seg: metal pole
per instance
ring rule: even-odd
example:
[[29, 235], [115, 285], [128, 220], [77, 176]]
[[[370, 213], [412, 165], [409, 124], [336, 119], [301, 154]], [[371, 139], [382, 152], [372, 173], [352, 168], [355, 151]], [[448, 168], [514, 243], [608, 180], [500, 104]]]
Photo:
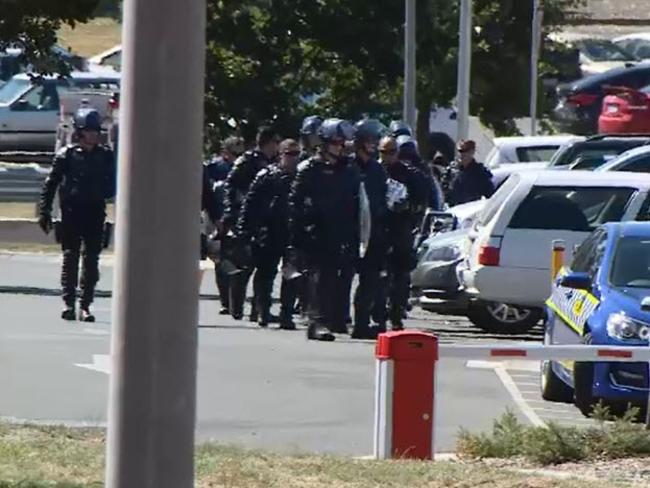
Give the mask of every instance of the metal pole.
[[404, 68], [404, 80], [403, 119], [414, 129], [416, 125], [416, 0], [405, 0], [405, 45]]
[[472, 0], [460, 0], [459, 41], [458, 68], [457, 103], [458, 117], [457, 115], [458, 128], [457, 139], [467, 139], [469, 135], [469, 109], [470, 87], [471, 64], [472, 36]]
[[532, 30], [531, 47], [531, 69], [530, 88], [531, 92], [530, 99], [530, 125], [531, 123], [530, 134], [533, 136], [537, 135], [537, 116], [538, 94], [538, 67], [541, 43], [541, 36], [543, 16], [543, 0], [533, 0]]
[[117, 256], [113, 306], [112, 369], [110, 380], [106, 477], [107, 488], [193, 488], [198, 302], [197, 264], [198, 258], [203, 115], [206, 0], [126, 0], [124, 4], [122, 98], [116, 241]]

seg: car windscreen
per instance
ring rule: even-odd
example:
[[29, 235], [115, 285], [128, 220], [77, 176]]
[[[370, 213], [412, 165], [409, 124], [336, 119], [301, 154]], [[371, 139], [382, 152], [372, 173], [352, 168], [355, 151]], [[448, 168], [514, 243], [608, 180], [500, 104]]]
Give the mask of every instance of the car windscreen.
[[505, 201], [516, 188], [521, 178], [518, 174], [516, 173], [509, 176], [506, 180], [492, 196], [488, 199], [484, 208], [476, 221], [481, 225], [485, 225], [492, 220]]
[[632, 196], [637, 190], [633, 188], [615, 187], [582, 187], [560, 186], [534, 186], [521, 204], [513, 216], [508, 227], [514, 229], [564, 230], [569, 231], [590, 232], [605, 222], [616, 222], [621, 220]]
[[633, 62], [638, 60], [632, 55], [608, 40], [587, 40], [576, 42], [576, 45], [587, 57], [596, 62], [619, 61], [628, 61]]
[[615, 287], [650, 288], [650, 237], [627, 236], [622, 238], [617, 242], [610, 272], [610, 282]]
[[574, 169], [593, 169], [612, 160], [617, 156], [635, 147], [647, 144], [647, 139], [640, 139], [637, 141], [599, 141], [598, 144], [580, 143], [566, 150], [558, 151], [549, 164], [549, 166], [571, 166], [578, 164]]
[[554, 145], [552, 146], [542, 146], [520, 147], [516, 149], [517, 157], [519, 162], [535, 162], [550, 161], [553, 156], [557, 151], [559, 146]]
[[0, 104], [8, 104], [12, 102], [25, 92], [25, 91], [31, 84], [29, 80], [25, 79], [19, 79], [13, 78], [5, 84], [0, 89]]

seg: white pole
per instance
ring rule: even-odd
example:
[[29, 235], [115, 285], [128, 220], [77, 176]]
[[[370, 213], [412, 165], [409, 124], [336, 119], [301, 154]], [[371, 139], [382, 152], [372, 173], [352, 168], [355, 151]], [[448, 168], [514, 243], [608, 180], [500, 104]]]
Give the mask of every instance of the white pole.
[[106, 480], [107, 488], [155, 487], [160, 488], [193, 488], [193, 461], [195, 418], [198, 305], [197, 267], [199, 247], [199, 225], [202, 146], [206, 0], [126, 0], [124, 4], [122, 93], [116, 242], [117, 256], [113, 306], [112, 361], [109, 398]]
[[543, 0], [533, 0], [533, 5], [531, 51], [530, 102], [530, 134], [533, 136], [537, 135], [537, 117], [538, 95], [538, 66], [540, 53], [543, 16]]
[[457, 115], [458, 128], [457, 139], [467, 139], [469, 135], [469, 109], [470, 87], [471, 65], [472, 35], [472, 0], [460, 0], [459, 41], [458, 68], [457, 103], [458, 117]]
[[416, 125], [416, 0], [405, 0], [405, 44], [404, 67], [404, 84], [403, 115], [404, 121], [408, 123], [414, 129]]

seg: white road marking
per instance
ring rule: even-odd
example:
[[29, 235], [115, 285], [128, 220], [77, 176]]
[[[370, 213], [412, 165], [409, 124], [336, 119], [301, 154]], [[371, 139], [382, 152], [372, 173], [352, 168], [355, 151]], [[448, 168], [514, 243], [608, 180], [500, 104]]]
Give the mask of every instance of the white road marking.
[[471, 360], [466, 363], [467, 368], [488, 369], [493, 369], [517, 406], [521, 411], [534, 426], [542, 427], [546, 427], [545, 422], [539, 417], [535, 411], [527, 402], [519, 390], [515, 382], [506, 369], [505, 364], [500, 362], [496, 362], [475, 360]]
[[73, 364], [78, 367], [110, 375], [111, 369], [111, 361], [109, 355], [93, 355], [93, 362], [89, 364], [79, 363]]

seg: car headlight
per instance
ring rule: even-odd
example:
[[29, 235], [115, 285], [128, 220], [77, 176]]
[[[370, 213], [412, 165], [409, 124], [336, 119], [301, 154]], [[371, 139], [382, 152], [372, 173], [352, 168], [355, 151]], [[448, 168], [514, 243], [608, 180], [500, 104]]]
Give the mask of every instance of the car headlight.
[[448, 246], [432, 246], [425, 250], [421, 256], [420, 261], [423, 262], [431, 262], [438, 261], [449, 262], [458, 259], [461, 255], [461, 251], [459, 247], [455, 245]]
[[607, 332], [610, 337], [621, 340], [639, 339], [647, 341], [650, 335], [650, 325], [634, 320], [623, 313], [614, 313], [609, 315], [607, 322]]

